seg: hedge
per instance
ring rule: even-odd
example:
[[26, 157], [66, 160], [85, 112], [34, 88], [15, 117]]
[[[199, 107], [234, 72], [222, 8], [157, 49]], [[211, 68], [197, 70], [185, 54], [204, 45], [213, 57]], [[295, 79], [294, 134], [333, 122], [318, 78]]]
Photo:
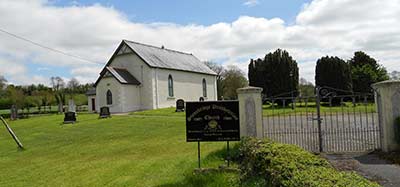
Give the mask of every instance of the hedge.
[[261, 140], [253, 138], [246, 138], [241, 141], [240, 148], [240, 168], [242, 172], [242, 176], [245, 181], [247, 178], [252, 179], [256, 176], [262, 178], [267, 185], [267, 186], [280, 187], [298, 187], [302, 186], [313, 187], [355, 187], [376, 187], [381, 186], [376, 183], [370, 181], [360, 176], [353, 172], [340, 172], [334, 169], [327, 160], [304, 150], [297, 146], [284, 144], [276, 143], [267, 139]]

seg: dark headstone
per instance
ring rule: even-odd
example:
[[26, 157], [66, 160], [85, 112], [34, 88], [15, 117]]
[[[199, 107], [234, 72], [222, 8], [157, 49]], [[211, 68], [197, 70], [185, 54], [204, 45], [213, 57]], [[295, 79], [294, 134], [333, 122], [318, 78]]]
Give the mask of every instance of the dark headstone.
[[176, 102], [176, 112], [182, 112], [186, 109], [184, 109], [185, 107], [185, 103], [183, 99], [178, 99]]
[[12, 105], [11, 109], [11, 113], [10, 118], [12, 120], [16, 120], [18, 117], [18, 111], [15, 105]]
[[74, 112], [66, 112], [65, 115], [64, 120], [64, 124], [71, 123], [75, 123], [76, 121], [76, 113]]
[[204, 97], [200, 97], [199, 100], [201, 102], [205, 101], [204, 100]]
[[101, 107], [100, 109], [100, 113], [99, 117], [102, 118], [106, 118], [110, 117], [110, 112], [109, 107]]

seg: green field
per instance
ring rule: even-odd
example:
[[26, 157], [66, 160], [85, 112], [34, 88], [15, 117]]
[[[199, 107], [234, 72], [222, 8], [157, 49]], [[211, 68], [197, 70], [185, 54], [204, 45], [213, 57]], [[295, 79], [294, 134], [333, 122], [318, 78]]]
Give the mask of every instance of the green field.
[[[98, 115], [92, 114], [78, 114], [78, 123], [71, 125], [62, 125], [63, 115], [55, 115], [36, 117], [9, 122], [24, 145], [26, 149], [20, 152], [10, 136], [1, 124], [0, 129], [0, 186], [136, 186], [181, 187], [192, 186], [239, 186], [237, 173], [220, 173], [194, 174], [193, 169], [197, 168], [197, 143], [185, 143], [185, 128], [184, 113], [174, 113], [172, 108], [152, 111], [139, 112], [124, 116], [116, 116], [106, 119], [98, 119]], [[202, 143], [202, 167], [217, 167], [224, 164], [224, 153], [225, 143]]]
[[[293, 110], [290, 105], [285, 107], [274, 105], [275, 106], [269, 105], [263, 105], [263, 116], [286, 115], [297, 113], [295, 114], [300, 115], [304, 115], [307, 113], [316, 113], [316, 103], [314, 102], [309, 102], [306, 107], [305, 103], [296, 103], [296, 108], [295, 106]], [[344, 113], [351, 112], [349, 113], [356, 112], [367, 113], [376, 112], [376, 108], [375, 104], [371, 103], [366, 104], [358, 103], [354, 106], [351, 102], [347, 102], [342, 106], [331, 106], [331, 107], [325, 103], [321, 103], [320, 109], [321, 113], [321, 114], [326, 113], [339, 113], [343, 112]]]

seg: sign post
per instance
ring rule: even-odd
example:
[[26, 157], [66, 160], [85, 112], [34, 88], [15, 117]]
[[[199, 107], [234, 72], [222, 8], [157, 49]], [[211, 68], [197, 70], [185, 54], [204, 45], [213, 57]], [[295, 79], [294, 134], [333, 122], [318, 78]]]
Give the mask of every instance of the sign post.
[[200, 169], [200, 142], [223, 141], [227, 142], [228, 160], [228, 167], [230, 158], [229, 151], [229, 141], [240, 141], [239, 106], [238, 101], [203, 101], [199, 102], [186, 102], [186, 142], [198, 142], [198, 165]]

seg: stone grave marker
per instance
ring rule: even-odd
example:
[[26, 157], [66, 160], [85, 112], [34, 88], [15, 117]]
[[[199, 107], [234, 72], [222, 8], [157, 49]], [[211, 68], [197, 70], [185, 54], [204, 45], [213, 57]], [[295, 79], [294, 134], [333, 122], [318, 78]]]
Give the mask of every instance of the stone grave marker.
[[65, 115], [64, 120], [64, 124], [73, 123], [77, 122], [76, 121], [76, 113], [74, 112], [66, 112]]
[[11, 108], [11, 112], [10, 115], [11, 113], [10, 118], [12, 120], [16, 120], [18, 117], [18, 111], [16, 106], [14, 105], [13, 104]]
[[68, 112], [72, 112], [76, 113], [76, 106], [73, 99], [70, 99], [68, 103]]
[[100, 111], [99, 117], [102, 118], [106, 118], [111, 117], [109, 107], [102, 107], [101, 106]]
[[176, 102], [176, 112], [183, 112], [185, 109], [185, 103], [183, 99], [178, 99]]

